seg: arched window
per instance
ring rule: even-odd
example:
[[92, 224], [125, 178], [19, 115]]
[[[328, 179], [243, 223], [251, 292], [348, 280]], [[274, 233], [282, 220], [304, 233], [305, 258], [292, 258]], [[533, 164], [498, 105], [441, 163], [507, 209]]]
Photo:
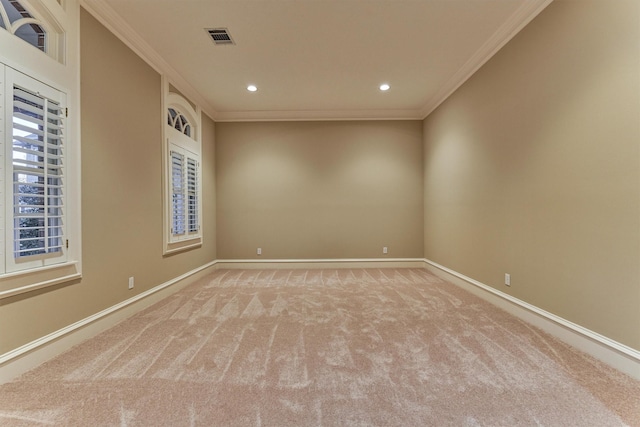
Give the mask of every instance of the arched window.
[[50, 56], [56, 59], [60, 62], [64, 62], [63, 54], [64, 32], [62, 28], [47, 8], [38, 3], [34, 3], [21, 0], [0, 0], [0, 27], [13, 35], [35, 47]]
[[170, 107], [168, 110], [168, 125], [189, 137], [191, 137], [191, 125], [185, 116], [175, 109]]
[[73, 218], [80, 218], [79, 113], [79, 45], [78, 40], [79, 18], [79, 0], [0, 0], [0, 151], [1, 203], [3, 207], [0, 211], [0, 299], [80, 278], [81, 229]]
[[176, 93], [169, 92], [165, 94], [166, 115], [166, 127], [165, 134], [167, 143], [166, 150], [167, 167], [166, 172], [166, 187], [168, 191], [165, 204], [167, 238], [165, 244], [165, 254], [201, 245], [202, 239], [201, 220], [202, 216], [201, 195], [201, 179], [200, 162], [201, 152], [199, 131], [200, 125], [199, 110], [194, 109], [186, 99]]
[[11, 33], [44, 52], [47, 52], [47, 45], [46, 40], [47, 34], [41, 22], [32, 15], [19, 0], [0, 0], [0, 26]]

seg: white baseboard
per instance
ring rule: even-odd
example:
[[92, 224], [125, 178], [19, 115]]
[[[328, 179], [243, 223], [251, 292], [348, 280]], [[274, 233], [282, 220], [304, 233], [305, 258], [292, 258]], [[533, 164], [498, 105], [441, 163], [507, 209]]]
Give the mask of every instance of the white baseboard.
[[427, 269], [442, 278], [462, 288], [558, 338], [570, 345], [637, 379], [640, 379], [640, 351], [631, 348], [602, 335], [525, 302], [432, 261], [425, 259], [424, 262]]
[[8, 381], [64, 352], [74, 346], [102, 332], [138, 312], [183, 288], [214, 269], [223, 269], [316, 268], [422, 268], [424, 264], [423, 259], [411, 259], [386, 258], [382, 259], [337, 259], [273, 260], [216, 260], [193, 270], [104, 310], [6, 353], [0, 355], [0, 384]]
[[640, 352], [606, 337], [488, 286], [427, 259], [326, 259], [304, 260], [220, 260], [211, 262], [102, 311], [4, 354], [0, 355], [0, 385], [12, 379], [107, 329], [158, 301], [174, 293], [215, 269], [326, 268], [426, 268], [446, 280], [465, 289], [489, 302], [551, 334], [582, 351], [637, 379], [640, 379]]
[[183, 288], [217, 268], [215, 260], [166, 282], [95, 314], [4, 354], [0, 355], [0, 384], [7, 382], [64, 352], [74, 346], [104, 331], [125, 319]]
[[313, 269], [324, 268], [328, 269], [351, 268], [424, 268], [424, 260], [415, 258], [366, 258], [364, 259], [249, 259], [241, 260], [233, 259], [217, 261], [216, 269], [273, 269], [278, 268], [301, 269]]

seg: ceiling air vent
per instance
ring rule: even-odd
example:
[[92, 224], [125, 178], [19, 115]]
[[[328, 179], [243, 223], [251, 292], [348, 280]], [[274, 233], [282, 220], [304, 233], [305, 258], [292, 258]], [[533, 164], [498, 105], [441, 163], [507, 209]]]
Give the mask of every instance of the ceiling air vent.
[[211, 29], [205, 29], [210, 36], [213, 41], [216, 45], [231, 45], [235, 44], [228, 31], [226, 28], [213, 28]]

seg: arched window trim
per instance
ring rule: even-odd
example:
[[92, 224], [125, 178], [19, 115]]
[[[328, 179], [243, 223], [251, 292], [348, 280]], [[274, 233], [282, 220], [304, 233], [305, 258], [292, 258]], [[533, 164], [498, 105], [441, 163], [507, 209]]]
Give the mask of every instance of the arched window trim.
[[[14, 22], [12, 25], [11, 31], [14, 35], [46, 53], [50, 50], [48, 41], [50, 37], [51, 32], [46, 30], [42, 22], [33, 18], [23, 18]], [[31, 29], [37, 34], [38, 40], [37, 44], [34, 44], [30, 41], [26, 40], [18, 34], [20, 30], [26, 26], [31, 26]]]
[[[173, 123], [172, 125], [166, 124], [188, 136], [195, 141], [199, 141], [198, 135], [199, 125], [198, 115], [188, 102], [188, 101], [178, 94], [169, 92], [166, 97], [166, 114], [169, 114], [169, 110], [172, 109], [177, 113], [176, 117], [172, 119]], [[184, 127], [181, 126], [182, 129], [176, 129], [175, 124], [181, 114], [184, 117], [191, 128], [191, 132], [187, 135], [184, 131]]]
[[167, 112], [168, 122], [167, 124], [174, 129], [175, 129], [187, 136], [191, 138], [193, 125], [189, 121], [182, 113], [181, 111], [173, 107], [169, 107]]
[[[163, 100], [163, 123], [165, 146], [163, 151], [164, 167], [163, 183], [165, 195], [164, 200], [164, 246], [163, 251], [165, 255], [201, 247], [203, 234], [202, 225], [202, 187], [200, 111], [198, 106], [194, 106], [180, 94], [171, 91], [169, 81], [163, 76], [164, 95]], [[190, 127], [190, 132], [185, 132], [186, 127]], [[181, 122], [178, 127], [175, 122]]]
[[[32, 16], [18, 19], [11, 23], [4, 8], [0, 3], [0, 18], [3, 20], [6, 31], [32, 46], [37, 47], [16, 35], [16, 31], [24, 25], [34, 24], [39, 26], [44, 30], [45, 38], [44, 53], [63, 64], [66, 62], [65, 53], [65, 30], [56, 17], [56, 13], [40, 1], [26, 0], [19, 0], [20, 5]], [[62, 9], [62, 4], [57, 2], [52, 5]]]

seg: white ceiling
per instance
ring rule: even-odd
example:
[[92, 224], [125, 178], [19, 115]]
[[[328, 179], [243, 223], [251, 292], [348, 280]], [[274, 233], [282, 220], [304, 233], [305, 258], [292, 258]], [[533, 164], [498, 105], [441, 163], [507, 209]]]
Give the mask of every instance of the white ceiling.
[[[203, 110], [217, 120], [368, 119], [421, 119], [428, 114], [546, 6], [552, 0], [83, 0], [83, 5], [159, 71], [166, 74], [175, 86], [202, 106]], [[215, 46], [204, 29], [226, 27], [236, 43], [230, 46]], [[388, 92], [381, 92], [378, 88], [384, 81], [392, 86]], [[257, 85], [258, 91], [252, 94], [245, 89], [249, 83]]]

